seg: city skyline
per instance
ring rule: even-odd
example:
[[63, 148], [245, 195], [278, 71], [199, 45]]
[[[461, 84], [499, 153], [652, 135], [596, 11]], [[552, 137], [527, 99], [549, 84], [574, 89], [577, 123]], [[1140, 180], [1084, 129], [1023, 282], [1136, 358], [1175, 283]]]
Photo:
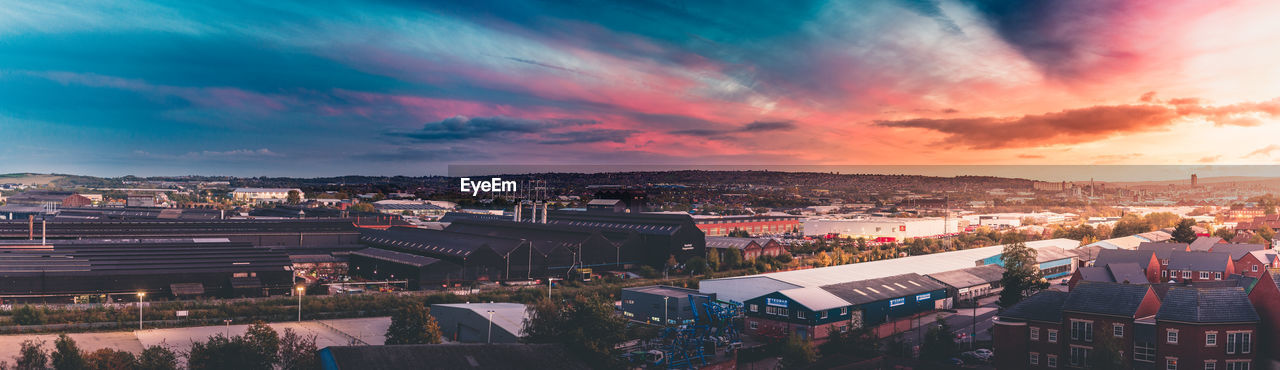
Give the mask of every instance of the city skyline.
[[582, 4], [537, 1], [448, 3], [343, 2], [318, 5], [290, 2], [201, 5], [129, 1], [97, 6], [18, 1], [0, 19], [0, 125], [6, 133], [0, 140], [1, 171], [99, 175], [440, 175], [449, 164], [854, 165], [994, 164], [999, 165], [1131, 164], [1175, 165], [1274, 164], [1279, 146], [1269, 142], [1280, 106], [1280, 72], [1270, 67], [1269, 45], [1280, 37], [1280, 26], [1268, 19], [1280, 5], [1266, 2], [1137, 4], [1125, 2], [1053, 3], [934, 1], [735, 3], [681, 2]]

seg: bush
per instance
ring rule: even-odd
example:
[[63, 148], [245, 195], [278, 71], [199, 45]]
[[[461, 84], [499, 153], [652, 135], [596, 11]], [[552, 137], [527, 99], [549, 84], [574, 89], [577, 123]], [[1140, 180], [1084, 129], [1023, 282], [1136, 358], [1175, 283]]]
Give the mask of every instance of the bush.
[[20, 325], [42, 325], [48, 323], [48, 316], [43, 309], [34, 307], [28, 305], [24, 305], [13, 310], [13, 321]]

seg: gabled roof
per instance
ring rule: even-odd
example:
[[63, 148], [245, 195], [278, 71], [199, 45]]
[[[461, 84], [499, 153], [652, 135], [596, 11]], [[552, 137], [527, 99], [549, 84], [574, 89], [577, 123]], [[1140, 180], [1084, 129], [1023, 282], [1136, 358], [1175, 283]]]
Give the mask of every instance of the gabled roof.
[[721, 237], [709, 236], [705, 238], [706, 240], [706, 248], [729, 249], [735, 249], [744, 250], [751, 246], [753, 243], [758, 247], [764, 246], [752, 238], [728, 237]]
[[911, 296], [932, 291], [946, 289], [946, 286], [938, 282], [915, 273], [910, 273], [888, 277], [822, 286], [821, 289], [841, 298], [853, 305], [857, 305], [896, 298]]
[[778, 293], [783, 295], [813, 311], [818, 311], [850, 306], [851, 303], [821, 288], [798, 288], [778, 291]]
[[1068, 251], [1076, 254], [1078, 259], [1082, 261], [1090, 261], [1094, 260], [1102, 249], [1106, 249], [1100, 246], [1094, 245], [1088, 246], [1082, 246], [1078, 248], [1074, 249]]
[[1263, 263], [1268, 264], [1274, 263], [1277, 258], [1280, 258], [1280, 254], [1278, 254], [1276, 250], [1266, 250], [1255, 250], [1248, 252], [1256, 258]]
[[1223, 241], [1223, 239], [1219, 237], [1213, 236], [1203, 236], [1198, 238], [1190, 244], [1191, 251], [1209, 251], [1214, 245]]
[[1030, 321], [1049, 322], [1061, 322], [1063, 307], [1069, 293], [1065, 292], [1050, 290], [1045, 290], [1025, 299], [999, 314], [1002, 319], [1013, 319]]
[[1149, 264], [1154, 252], [1150, 251], [1127, 250], [1111, 249], [1100, 250], [1094, 262], [1095, 266], [1103, 266], [1115, 263], [1133, 263], [1144, 268]]
[[1069, 294], [1063, 306], [1064, 311], [1107, 315], [1125, 317], [1134, 317], [1145, 296], [1150, 289], [1148, 285], [1140, 285], [1098, 282], [1081, 282], [1075, 286]]
[[1078, 257], [1075, 253], [1069, 252], [1064, 249], [1056, 247], [1046, 247], [1042, 248], [1036, 249], [1036, 258], [1038, 263], [1043, 263], [1066, 259], [1074, 258]]
[[964, 288], [1001, 281], [1004, 268], [997, 265], [987, 265], [964, 269], [925, 275], [944, 284], [956, 288]]
[[436, 256], [446, 256], [460, 258], [464, 258], [478, 250], [487, 247], [500, 254], [505, 254], [519, 247], [521, 242], [517, 240], [496, 238], [445, 231], [423, 229], [408, 227], [392, 227], [385, 230], [377, 230], [369, 229], [361, 230], [360, 241], [383, 247], [405, 251], [414, 251]]
[[1081, 281], [1102, 282], [1110, 282], [1128, 284], [1150, 284], [1141, 267], [1135, 263], [1112, 263], [1107, 265], [1099, 266], [1080, 267]]
[[1189, 245], [1182, 243], [1152, 242], [1144, 242], [1138, 245], [1137, 250], [1146, 251], [1153, 251], [1159, 260], [1167, 260], [1172, 252], [1177, 251], [1182, 251], [1184, 252], [1189, 250]]
[[1219, 252], [1173, 252], [1170, 257], [1167, 269], [1174, 270], [1209, 271], [1225, 271], [1232, 262], [1230, 254]]
[[368, 248], [351, 252], [351, 255], [360, 256], [378, 260], [391, 262], [418, 267], [424, 267], [441, 261], [439, 259], [400, 252], [375, 248]]
[[1259, 251], [1268, 249], [1265, 245], [1259, 244], [1231, 243], [1232, 244], [1222, 243], [1220, 244], [1216, 244], [1209, 250], [1212, 252], [1219, 252], [1228, 253], [1233, 261], [1239, 259], [1252, 251]]
[[1166, 295], [1156, 316], [1156, 320], [1173, 321], [1187, 323], [1252, 323], [1261, 321], [1243, 288], [1238, 287], [1206, 288], [1172, 287]]

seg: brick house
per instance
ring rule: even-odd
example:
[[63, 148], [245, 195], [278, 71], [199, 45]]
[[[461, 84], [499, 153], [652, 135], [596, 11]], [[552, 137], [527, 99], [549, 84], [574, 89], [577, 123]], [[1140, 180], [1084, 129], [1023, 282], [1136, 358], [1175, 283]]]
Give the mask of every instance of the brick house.
[[1151, 283], [1161, 282], [1167, 275], [1156, 255], [1153, 251], [1126, 250], [1114, 249], [1104, 249], [1099, 252], [1097, 257], [1094, 262], [1094, 266], [1105, 266], [1118, 263], [1132, 263], [1136, 264]]
[[1134, 346], [1135, 362], [1152, 362], [1157, 368], [1178, 369], [1250, 369], [1256, 357], [1260, 318], [1242, 287], [1199, 288], [1195, 287], [1171, 287], [1155, 317], [1154, 353]]
[[1280, 268], [1280, 257], [1275, 250], [1253, 250], [1234, 260], [1234, 266], [1236, 273], [1252, 277], [1260, 277], [1268, 273], [1268, 269], [1276, 268]]
[[1163, 266], [1167, 266], [1169, 261], [1170, 256], [1173, 252], [1178, 251], [1184, 252], [1191, 251], [1190, 245], [1182, 243], [1162, 242], [1144, 242], [1139, 244], [1136, 250], [1143, 251], [1151, 251], [1155, 253], [1162, 267]]
[[[1028, 298], [1000, 314], [993, 329], [995, 353], [1024, 355], [997, 355], [996, 366], [1000, 369], [1070, 368], [1083, 368], [1096, 345], [1112, 340], [1119, 349], [1133, 348], [1134, 323], [1137, 319], [1154, 315], [1160, 309], [1160, 302], [1152, 286], [1097, 282], [1083, 282], [1069, 293], [1045, 291]], [[1132, 366], [1132, 356], [1124, 356], [1127, 368]]]
[[[1070, 293], [1050, 290], [1028, 297], [1018, 304], [1001, 313], [993, 328], [994, 348], [1002, 354], [1017, 354], [996, 356], [995, 365], [998, 369], [1040, 369], [1061, 367], [1063, 349], [1062, 324], [1062, 306]], [[1031, 364], [1034, 352], [1035, 363]]]
[[1225, 277], [1235, 273], [1235, 267], [1230, 254], [1221, 252], [1180, 252], [1176, 251], [1171, 253], [1169, 264], [1166, 268], [1168, 280], [1181, 283], [1190, 282], [1221, 280]]
[[1274, 272], [1269, 272], [1261, 275], [1258, 281], [1249, 292], [1249, 299], [1260, 317], [1261, 323], [1260, 334], [1258, 339], [1260, 351], [1272, 355], [1271, 361], [1280, 361], [1280, 273]]
[[724, 237], [708, 236], [706, 239], [706, 245], [708, 249], [716, 249], [722, 257], [728, 249], [736, 249], [741, 250], [744, 260], [752, 260], [760, 256], [776, 256], [785, 252], [783, 245], [776, 240], [771, 238], [756, 238]]

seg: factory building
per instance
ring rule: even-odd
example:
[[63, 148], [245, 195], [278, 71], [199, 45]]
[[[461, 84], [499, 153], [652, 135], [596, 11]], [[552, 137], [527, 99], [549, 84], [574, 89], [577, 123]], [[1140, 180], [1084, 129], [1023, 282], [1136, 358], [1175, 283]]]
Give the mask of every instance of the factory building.
[[744, 301], [747, 332], [765, 337], [794, 334], [802, 338], [823, 341], [833, 332], [860, 328], [866, 326], [873, 327], [896, 319], [939, 309], [945, 298], [945, 285], [920, 275], [912, 273], [880, 278], [828, 285], [815, 288], [798, 288], [778, 291]]
[[31, 223], [25, 220], [0, 222], [0, 239], [39, 239], [43, 233], [50, 239], [119, 238], [225, 238], [233, 242], [242, 242], [261, 247], [283, 248], [302, 247], [326, 247], [359, 244], [359, 233], [349, 220], [341, 219], [297, 220], [167, 220], [51, 221], [46, 224], [39, 222]]
[[716, 250], [722, 256], [730, 249], [735, 249], [741, 251], [744, 260], [752, 260], [760, 256], [776, 256], [786, 252], [786, 248], [776, 240], [771, 238], [754, 238], [722, 237], [708, 236], [706, 239], [706, 247], [710, 250]]
[[174, 296], [250, 297], [287, 293], [293, 288], [292, 264], [286, 254], [240, 242], [231, 242], [225, 239], [135, 239], [61, 240], [42, 245], [37, 242], [5, 242], [0, 248], [0, 298], [6, 301], [45, 300], [81, 296], [96, 300], [105, 295], [124, 294], [131, 296], [139, 291]]
[[708, 236], [728, 236], [730, 232], [737, 230], [745, 232], [751, 235], [762, 235], [792, 233], [800, 231], [801, 217], [793, 216], [753, 215], [751, 216], [694, 216], [694, 220], [698, 228]]
[[297, 192], [300, 200], [305, 201], [305, 195], [300, 189], [292, 188], [237, 188], [232, 191], [230, 195], [234, 200], [247, 202], [262, 203], [283, 202], [287, 200], [290, 192]]
[[452, 280], [461, 280], [461, 266], [435, 258], [376, 248], [368, 248], [352, 252], [348, 256], [348, 264], [347, 269], [350, 275], [372, 280], [406, 280], [408, 289], [418, 290], [440, 282], [448, 283]]
[[467, 343], [519, 343], [523, 335], [523, 324], [528, 315], [525, 305], [517, 303], [461, 303], [457, 304], [431, 304], [430, 313], [436, 320], [445, 339], [452, 342]]
[[695, 322], [695, 307], [699, 310], [696, 314], [706, 314], [701, 308], [704, 304], [715, 301], [715, 294], [707, 295], [693, 289], [659, 285], [638, 287], [624, 288], [621, 294], [622, 303], [621, 307], [623, 314], [627, 319], [657, 325], [678, 325], [691, 324]]
[[931, 237], [960, 232], [962, 220], [957, 218], [901, 218], [865, 217], [850, 219], [813, 219], [804, 221], [803, 234], [811, 236], [832, 236], [852, 238], [862, 238], [885, 242], [901, 241], [908, 238], [916, 238]]

